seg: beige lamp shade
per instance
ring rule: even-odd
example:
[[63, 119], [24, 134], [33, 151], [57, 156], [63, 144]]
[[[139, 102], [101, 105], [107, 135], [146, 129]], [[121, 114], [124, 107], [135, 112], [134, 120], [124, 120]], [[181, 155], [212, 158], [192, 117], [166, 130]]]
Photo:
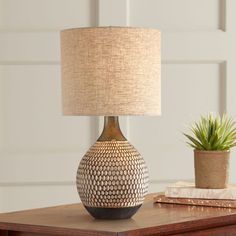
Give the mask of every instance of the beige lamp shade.
[[98, 115], [107, 116], [130, 115], [159, 115], [161, 112], [161, 67], [160, 54], [161, 36], [160, 31], [154, 29], [123, 27], [97, 27], [93, 28], [78, 28], [65, 30], [61, 32], [61, 57], [62, 79], [62, 90], [63, 112], [66, 115]]

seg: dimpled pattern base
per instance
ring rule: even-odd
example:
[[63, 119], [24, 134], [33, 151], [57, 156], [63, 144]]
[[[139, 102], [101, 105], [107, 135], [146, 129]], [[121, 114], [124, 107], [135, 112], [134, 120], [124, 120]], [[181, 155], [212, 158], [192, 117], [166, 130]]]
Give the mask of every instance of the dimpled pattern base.
[[148, 172], [144, 160], [134, 147], [127, 141], [97, 141], [89, 150], [82, 159], [79, 166], [77, 174], [77, 187], [82, 203], [86, 206], [90, 207], [111, 208], [130, 207], [139, 205], [143, 203], [145, 195], [147, 194], [148, 186]]

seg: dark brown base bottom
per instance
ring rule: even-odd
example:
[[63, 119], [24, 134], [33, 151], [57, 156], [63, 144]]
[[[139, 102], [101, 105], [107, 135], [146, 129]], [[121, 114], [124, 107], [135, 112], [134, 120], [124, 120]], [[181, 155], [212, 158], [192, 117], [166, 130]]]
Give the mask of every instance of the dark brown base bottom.
[[94, 218], [99, 219], [106, 219], [110, 220], [119, 219], [127, 219], [132, 217], [138, 210], [141, 206], [141, 203], [140, 205], [132, 207], [116, 208], [106, 208], [92, 207], [84, 206], [86, 209]]

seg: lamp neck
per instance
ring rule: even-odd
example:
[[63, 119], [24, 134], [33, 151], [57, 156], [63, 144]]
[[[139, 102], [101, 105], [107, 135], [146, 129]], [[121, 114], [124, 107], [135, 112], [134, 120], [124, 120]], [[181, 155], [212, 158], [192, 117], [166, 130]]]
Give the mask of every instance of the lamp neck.
[[114, 140], [119, 141], [126, 141], [126, 139], [122, 133], [120, 129], [118, 116], [105, 116], [104, 119], [104, 126], [103, 131], [101, 135], [98, 139], [98, 141], [110, 141]]

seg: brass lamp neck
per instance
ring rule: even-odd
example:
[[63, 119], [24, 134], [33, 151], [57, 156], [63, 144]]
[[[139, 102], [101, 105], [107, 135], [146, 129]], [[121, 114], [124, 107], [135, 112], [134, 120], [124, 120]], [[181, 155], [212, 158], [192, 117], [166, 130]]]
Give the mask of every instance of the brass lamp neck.
[[104, 127], [101, 135], [98, 139], [98, 141], [109, 141], [113, 140], [120, 141], [126, 141], [126, 139], [122, 133], [120, 129], [118, 116], [105, 116], [104, 119]]

